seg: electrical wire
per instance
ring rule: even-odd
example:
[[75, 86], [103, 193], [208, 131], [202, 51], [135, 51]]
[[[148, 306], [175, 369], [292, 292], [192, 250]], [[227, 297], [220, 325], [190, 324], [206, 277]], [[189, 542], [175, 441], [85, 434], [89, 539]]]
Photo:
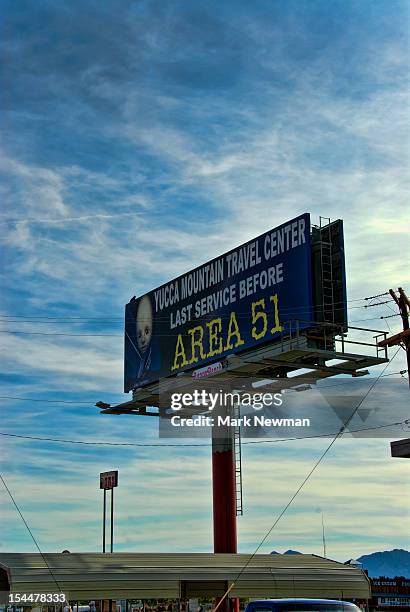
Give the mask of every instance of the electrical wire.
[[[392, 331], [391, 327], [389, 323], [389, 322], [385, 319], [384, 321], [391, 335]], [[388, 304], [387, 303], [387, 308], [393, 312], [394, 312], [393, 308]]]
[[378, 294], [373, 296], [365, 297], [364, 300], [372, 300], [377, 298], [382, 297], [389, 295], [389, 293], [387, 290], [386, 292]]
[[373, 304], [368, 304], [363, 306], [363, 308], [367, 309], [367, 308], [380, 306], [383, 305], [388, 304], [394, 301], [391, 299], [389, 300], [385, 300], [387, 301], [380, 302]]
[[84, 404], [89, 406], [94, 407], [92, 404], [93, 400], [88, 401], [64, 400], [52, 399], [38, 398], [34, 398], [14, 396], [0, 396], [0, 400], [8, 400], [25, 401], [45, 403], [51, 403], [74, 404]]
[[[70, 333], [48, 332], [32, 332], [16, 330], [0, 330], [0, 333], [4, 334], [19, 335], [25, 335], [48, 336], [52, 336], [89, 337], [123, 337], [123, 334], [91, 333]], [[160, 334], [158, 336], [164, 337], [164, 335]]]
[[[74, 324], [78, 323], [83, 324], [84, 321], [94, 322], [94, 319], [65, 319], [51, 320], [29, 319], [5, 318], [0, 315], [0, 323], [6, 324], [11, 323], [46, 324]], [[285, 308], [280, 308], [280, 314], [287, 316], [289, 312], [294, 320], [299, 315], [302, 321], [311, 319], [304, 319], [304, 316], [310, 314], [306, 306], [301, 307]], [[100, 323], [123, 323], [129, 321], [135, 324], [135, 317], [127, 317], [129, 318], [107, 319], [101, 319], [97, 321]], [[195, 318], [196, 321], [211, 321], [219, 308], [209, 313]], [[154, 322], [169, 322], [170, 319], [169, 314], [164, 315], [156, 314], [154, 318]], [[250, 317], [248, 310], [235, 310], [235, 315], [238, 319]], [[230, 314], [220, 313], [218, 318], [225, 320], [230, 319]], [[321, 307], [311, 309], [312, 312], [321, 312]], [[336, 312], [345, 310], [345, 307], [332, 309]], [[365, 308], [361, 306], [347, 309], [352, 310], [358, 308], [362, 309]], [[192, 318], [191, 322], [195, 322]]]
[[[101, 317], [83, 317], [59, 316], [37, 315], [16, 315], [0, 314], [0, 318], [25, 319], [36, 319], [34, 320], [43, 319], [52, 321], [54, 320], [85, 321], [122, 321], [125, 319], [122, 317], [111, 317], [109, 318], [105, 316]], [[353, 303], [359, 301], [363, 301], [371, 298], [355, 298], [357, 299], [348, 300], [344, 301], [334, 302], [334, 305], [338, 304]], [[365, 306], [357, 306], [353, 307], [350, 307], [350, 309], [358, 308], [362, 308]], [[304, 307], [298, 307], [299, 309]]]
[[[32, 322], [49, 322], [76, 322], [89, 321], [114, 322], [116, 321], [123, 322], [125, 317], [72, 317], [68, 316], [56, 317], [45, 316], [14, 315], [0, 314], [0, 318], [4, 318], [8, 321], [13, 320]], [[282, 308], [282, 312], [292, 311], [290, 312], [304, 311], [308, 308], [303, 305], [299, 306], [294, 306], [290, 308]], [[347, 302], [343, 301], [332, 302], [333, 306], [342, 305], [338, 308], [333, 309], [335, 310], [344, 310]], [[359, 309], [365, 308], [365, 305], [347, 307], [348, 310]], [[155, 319], [168, 319], [168, 315], [157, 314]], [[321, 310], [322, 306], [318, 305], [311, 308], [313, 310]], [[237, 314], [247, 314], [246, 311], [236, 310]], [[192, 299], [194, 299], [196, 295], [192, 295]]]
[[[49, 332], [34, 332], [18, 330], [0, 330], [0, 333], [6, 334], [25, 335], [53, 336], [84, 337], [123, 337], [123, 334], [91, 333], [71, 333]], [[349, 323], [359, 323], [369, 321], [374, 321], [380, 319], [385, 319], [393, 317], [400, 316], [400, 313], [390, 315], [374, 317], [364, 319], [349, 321]], [[155, 337], [175, 337], [175, 334], [161, 334], [157, 333]], [[184, 337], [189, 337], [188, 333], [183, 334], [178, 334]]]
[[[359, 402], [351, 414], [321, 455], [306, 476], [277, 517], [272, 525], [260, 542], [255, 550], [241, 569], [237, 576], [218, 603], [214, 612], [219, 608], [222, 603], [246, 569], [280, 520], [284, 515], [317, 468], [322, 462], [338, 438], [347, 433], [354, 433], [352, 432], [346, 432], [346, 428], [363, 402], [368, 396], [382, 376], [389, 364], [388, 363], [369, 388], [364, 396]], [[62, 592], [59, 584], [40, 547], [9, 488], [6, 483], [2, 473], [0, 477], [5, 488], [11, 499], [13, 504], [22, 520], [52, 577], [60, 593]], [[46, 440], [42, 438], [0, 432], [0, 435], [8, 436], [27, 439]], [[117, 446], [141, 446], [142, 444], [133, 443], [104, 443], [104, 445]], [[70, 440], [63, 440], [67, 443], [84, 444], [102, 444], [97, 442], [76, 441]], [[163, 445], [143, 444], [144, 446], [210, 446], [209, 444], [205, 445]], [[365, 428], [355, 431], [360, 431], [401, 424], [398, 422], [392, 424], [373, 428]], [[64, 442], [61, 440], [47, 438], [48, 441]], [[276, 442], [288, 440], [287, 438], [282, 440], [273, 440], [270, 442]], [[399, 351], [399, 348], [392, 358], [391, 361], [395, 358]], [[259, 442], [268, 442], [266, 439]]]
[[[0, 314], [0, 322], [7, 323], [38, 323], [42, 324], [53, 323], [81, 323], [85, 321], [114, 322], [124, 322], [124, 318], [82, 317], [59, 317]], [[123, 334], [110, 333], [84, 332], [80, 333], [64, 332], [39, 332], [20, 330], [13, 330], [1, 329], [0, 333], [12, 335], [30, 335], [64, 337], [123, 337]], [[373, 299], [375, 297], [366, 297], [353, 300], [335, 302], [333, 306], [341, 304], [342, 306], [333, 310], [339, 311], [343, 311], [348, 303]], [[303, 306], [290, 309], [281, 309], [281, 315], [290, 312], [294, 315], [297, 311], [301, 311], [299, 314], [306, 312], [306, 308]], [[350, 321], [350, 323], [358, 323], [380, 319], [391, 318], [388, 316], [382, 316]], [[165, 315], [156, 315], [155, 320], [158, 322], [165, 321], [169, 321], [169, 317]], [[248, 313], [238, 311], [235, 313], [237, 318], [248, 317]], [[210, 320], [214, 317], [214, 313], [209, 313], [200, 320], [205, 321]], [[346, 310], [351, 310], [359, 308], [367, 308], [371, 305], [350, 306]], [[174, 334], [156, 334], [157, 337], [174, 337]], [[388, 300], [379, 304], [371, 304], [374, 306], [386, 304], [392, 300]], [[219, 318], [228, 319], [229, 315], [221, 314]], [[320, 310], [319, 305], [312, 311]], [[183, 336], [188, 337], [188, 334], [182, 334]], [[393, 316], [399, 316], [395, 314]]]
[[34, 535], [22, 513], [4, 478], [0, 472], [0, 478], [8, 494], [11, 499], [13, 504], [25, 526], [31, 537], [43, 560], [60, 593], [62, 593], [62, 590], [50, 566], [47, 561], [45, 556], [42, 551]]
[[[21, 434], [15, 434], [7, 432], [0, 432], [0, 436], [39, 441], [44, 441], [68, 444], [99, 446], [130, 447], [145, 447], [184, 448], [189, 447], [193, 448], [200, 447], [211, 447], [212, 443], [190, 444], [181, 443], [177, 444], [169, 443], [144, 443], [97, 441], [86, 441], [25, 435]], [[305, 440], [323, 438], [334, 436], [336, 432], [329, 432], [329, 433], [305, 436], [271, 439], [266, 439], [246, 441], [240, 441], [244, 445], [274, 443], [292, 441]], [[403, 421], [398, 421], [387, 424], [362, 428], [346, 431], [345, 434], [351, 434], [360, 432], [377, 430], [399, 425], [403, 425]]]
[[[82, 404], [87, 405], [93, 408], [95, 407], [92, 404], [93, 400], [88, 401], [82, 400], [64, 400], [56, 399], [36, 398], [16, 396], [0, 396], [0, 401], [5, 400], [21, 401], [45, 403], [66, 404]], [[319, 391], [333, 387], [341, 386], [345, 386], [349, 383], [362, 381], [358, 378], [346, 378], [345, 381], [347, 382], [341, 382], [333, 384], [320, 386], [316, 387]], [[407, 373], [407, 369], [402, 370], [382, 375], [380, 378], [394, 376], [399, 374], [401, 378]]]
[[[21, 315], [8, 315], [0, 314], [0, 322], [7, 323], [25, 323], [34, 324], [32, 323], [43, 324], [78, 323], [82, 324], [84, 321], [105, 323], [116, 322], [123, 323], [128, 319], [120, 318], [106, 318], [66, 317], [32, 317]], [[306, 306], [301, 306], [290, 308], [280, 308], [281, 315], [289, 312], [296, 316], [298, 312], [301, 314], [306, 312]], [[155, 321], [159, 322], [164, 321], [169, 321], [169, 315], [156, 314]], [[342, 304], [341, 308], [334, 308], [333, 311], [343, 311], [345, 308], [345, 302], [341, 301], [339, 302], [334, 302], [334, 306], [338, 304]], [[248, 317], [248, 312], [240, 311], [235, 311], [237, 318]], [[201, 317], [201, 320], [205, 321], [214, 317], [216, 313], [210, 313]], [[353, 306], [346, 309], [348, 310], [367, 308], [369, 306]], [[322, 307], [318, 306], [312, 308], [313, 312], [320, 312]], [[228, 319], [230, 315], [221, 313], [219, 318]], [[135, 318], [130, 318], [133, 323]], [[388, 300], [392, 302], [393, 300]]]
[[[254, 551], [243, 566], [240, 571], [216, 606], [213, 612], [216, 612], [222, 603], [246, 569], [252, 560], [268, 538], [274, 529], [298, 495], [315, 471], [325, 458], [339, 437], [344, 433], [346, 428], [363, 402], [368, 396], [378, 382], [381, 376], [390, 364], [388, 362], [385, 367], [369, 388], [364, 396], [360, 400], [348, 418], [320, 456], [308, 473], [274, 521], [272, 525], [266, 533]], [[396, 357], [400, 349], [398, 349], [392, 358], [391, 361]]]

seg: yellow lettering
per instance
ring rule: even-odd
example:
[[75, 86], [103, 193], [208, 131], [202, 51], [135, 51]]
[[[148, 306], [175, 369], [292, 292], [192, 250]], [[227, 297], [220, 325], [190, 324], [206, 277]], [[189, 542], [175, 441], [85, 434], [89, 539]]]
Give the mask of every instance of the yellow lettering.
[[[235, 312], [232, 310], [230, 317], [230, 321], [229, 321], [227, 341], [226, 343], [225, 350], [232, 349], [244, 344], [244, 342], [241, 337], [240, 332], [237, 321]], [[237, 338], [236, 344], [232, 344], [231, 340], [233, 336], [236, 336]]]
[[[203, 347], [203, 330], [202, 326], [197, 326], [187, 331], [191, 336], [191, 347], [192, 355], [189, 364], [195, 363], [199, 360], [196, 354], [196, 348], [200, 349], [199, 350], [199, 355], [201, 359], [205, 359], [206, 357]], [[199, 336], [195, 339], [195, 334], [198, 330]]]
[[221, 318], [217, 318], [206, 323], [209, 331], [209, 351], [206, 357], [211, 357], [222, 353], [223, 349], [223, 345], [222, 338], [217, 334], [220, 334], [222, 329], [222, 323]]
[[275, 295], [271, 296], [270, 295], [270, 300], [274, 305], [274, 309], [275, 325], [271, 330], [272, 335], [273, 334], [283, 331], [283, 327], [280, 325], [278, 307], [278, 297], [276, 293]]
[[[264, 312], [265, 308], [265, 299], [260, 300], [252, 303], [252, 323], [253, 325], [251, 333], [253, 338], [257, 340], [262, 339], [265, 335], [267, 331], [268, 326], [268, 322], [266, 313]], [[257, 332], [255, 323], [260, 319], [262, 319], [261, 321], [262, 327], [259, 332]], [[257, 307], [261, 307], [263, 309], [257, 312], [256, 309]]]
[[[173, 365], [171, 369], [173, 370], [181, 368], [189, 364], [188, 363], [186, 356], [185, 349], [182, 338], [181, 334], [179, 334], [177, 340]], [[178, 364], [178, 360], [179, 358], [183, 358], [180, 364]]]

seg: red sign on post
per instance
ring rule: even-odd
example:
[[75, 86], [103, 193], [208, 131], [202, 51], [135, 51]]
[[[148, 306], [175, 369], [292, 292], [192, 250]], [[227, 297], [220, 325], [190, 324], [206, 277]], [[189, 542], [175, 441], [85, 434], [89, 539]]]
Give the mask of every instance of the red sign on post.
[[118, 486], [118, 471], [110, 471], [108, 472], [100, 473], [100, 489], [109, 490], [113, 489], [113, 488]]

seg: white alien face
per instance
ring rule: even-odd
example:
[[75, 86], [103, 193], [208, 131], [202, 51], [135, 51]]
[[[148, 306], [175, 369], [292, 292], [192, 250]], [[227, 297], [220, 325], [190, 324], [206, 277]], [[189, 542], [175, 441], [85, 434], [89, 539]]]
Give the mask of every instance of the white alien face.
[[140, 301], [137, 312], [136, 323], [137, 342], [139, 350], [144, 354], [146, 352], [151, 342], [153, 329], [153, 316], [151, 303], [148, 296], [144, 296]]

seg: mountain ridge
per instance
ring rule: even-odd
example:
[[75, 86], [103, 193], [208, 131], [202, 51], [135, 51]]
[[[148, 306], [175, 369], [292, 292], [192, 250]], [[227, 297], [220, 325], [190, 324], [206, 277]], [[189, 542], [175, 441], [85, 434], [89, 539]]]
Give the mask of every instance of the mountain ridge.
[[[370, 577], [377, 577], [382, 576], [390, 578], [401, 576], [406, 578], [410, 578], [410, 552], [404, 549], [394, 549], [385, 551], [378, 551], [357, 557], [357, 561], [361, 563], [363, 569], [367, 570]], [[276, 551], [272, 551], [271, 554], [282, 554], [287, 555], [304, 554], [300, 552], [290, 549], [283, 553], [279, 553]]]

